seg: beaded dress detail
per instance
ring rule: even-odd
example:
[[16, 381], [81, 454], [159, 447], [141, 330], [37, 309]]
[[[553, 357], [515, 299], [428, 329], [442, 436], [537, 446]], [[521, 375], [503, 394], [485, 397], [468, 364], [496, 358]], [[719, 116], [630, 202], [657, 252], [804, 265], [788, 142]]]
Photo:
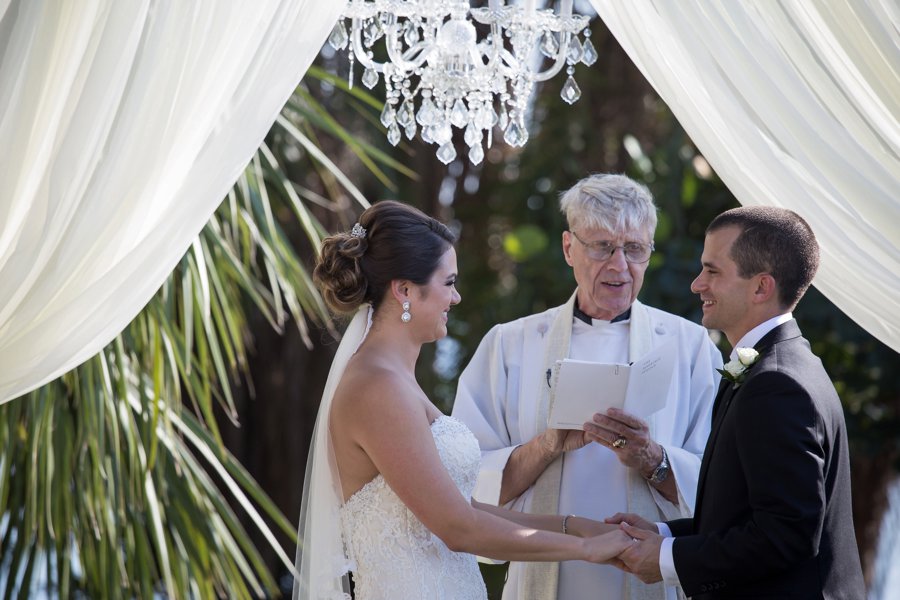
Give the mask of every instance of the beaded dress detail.
[[[486, 590], [474, 555], [453, 552], [435, 535], [428, 530], [402, 502], [379, 474], [345, 502], [341, 509], [341, 526], [345, 545], [353, 567], [354, 593], [357, 600], [486, 600]], [[437, 418], [430, 427], [442, 462], [463, 496], [469, 501], [476, 482], [480, 461], [480, 452], [477, 440], [464, 423], [445, 415]]]

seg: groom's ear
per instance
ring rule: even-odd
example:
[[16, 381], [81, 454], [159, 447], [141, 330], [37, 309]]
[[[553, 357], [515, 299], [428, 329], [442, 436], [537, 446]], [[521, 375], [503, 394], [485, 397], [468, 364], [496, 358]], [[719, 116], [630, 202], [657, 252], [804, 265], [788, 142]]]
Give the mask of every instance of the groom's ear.
[[773, 301], [778, 303], [778, 296], [777, 283], [773, 277], [767, 273], [762, 273], [755, 276], [757, 279], [757, 285], [753, 295], [753, 302], [757, 304], [765, 304]]

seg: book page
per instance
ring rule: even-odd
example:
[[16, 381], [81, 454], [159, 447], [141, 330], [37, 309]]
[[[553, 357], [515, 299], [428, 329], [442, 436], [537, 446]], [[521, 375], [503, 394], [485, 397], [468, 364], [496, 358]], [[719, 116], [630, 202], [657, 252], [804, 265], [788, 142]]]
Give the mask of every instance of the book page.
[[630, 367], [626, 365], [600, 363], [567, 359], [557, 362], [557, 371], [554, 384], [555, 388], [551, 393], [552, 398], [548, 426], [552, 428], [565, 429], [581, 429], [586, 421], [591, 421], [595, 413], [603, 412], [612, 407], [623, 408], [627, 389]]
[[624, 410], [640, 418], [645, 419], [665, 406], [675, 365], [676, 353], [674, 341], [670, 341], [653, 349], [640, 359], [632, 364], [627, 392], [624, 404]]
[[555, 375], [552, 379], [551, 402], [547, 427], [562, 429], [582, 429], [584, 423], [591, 421], [595, 413], [605, 413], [608, 408], [619, 408], [644, 420], [665, 406], [675, 365], [676, 353], [674, 340], [656, 347], [631, 365], [612, 364], [566, 359], [557, 361]]

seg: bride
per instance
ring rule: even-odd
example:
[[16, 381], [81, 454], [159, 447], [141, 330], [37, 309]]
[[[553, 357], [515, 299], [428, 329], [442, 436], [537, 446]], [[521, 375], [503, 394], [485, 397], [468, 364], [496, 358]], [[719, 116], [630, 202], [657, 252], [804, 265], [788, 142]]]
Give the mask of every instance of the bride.
[[352, 570], [357, 600], [486, 599], [486, 592], [474, 554], [504, 560], [585, 560], [599, 563], [611, 561], [633, 540], [615, 527], [580, 518], [518, 513], [471, 501], [480, 459], [479, 444], [465, 425], [441, 413], [429, 400], [415, 379], [415, 365], [422, 345], [447, 336], [448, 311], [458, 302], [455, 238], [445, 225], [413, 208], [397, 202], [383, 201], [364, 211], [351, 231], [326, 238], [313, 276], [330, 308], [337, 313], [356, 313], [344, 335], [330, 371], [319, 412], [307, 470], [300, 524], [297, 565], [300, 576], [294, 587], [294, 598], [350, 598], [346, 573]]

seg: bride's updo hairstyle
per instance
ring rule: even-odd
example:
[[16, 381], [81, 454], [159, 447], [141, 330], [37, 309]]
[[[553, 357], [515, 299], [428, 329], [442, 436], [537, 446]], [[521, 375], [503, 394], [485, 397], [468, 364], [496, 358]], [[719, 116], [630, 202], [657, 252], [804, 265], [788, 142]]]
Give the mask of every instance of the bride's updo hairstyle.
[[321, 291], [326, 303], [333, 312], [339, 314], [351, 313], [364, 303], [370, 303], [376, 310], [384, 297], [391, 281], [397, 279], [405, 279], [417, 284], [426, 284], [437, 268], [442, 256], [457, 240], [447, 226], [417, 209], [399, 202], [386, 200], [374, 204], [360, 215], [358, 223], [351, 231], [334, 234], [323, 241], [321, 254], [313, 274], [314, 282]]

